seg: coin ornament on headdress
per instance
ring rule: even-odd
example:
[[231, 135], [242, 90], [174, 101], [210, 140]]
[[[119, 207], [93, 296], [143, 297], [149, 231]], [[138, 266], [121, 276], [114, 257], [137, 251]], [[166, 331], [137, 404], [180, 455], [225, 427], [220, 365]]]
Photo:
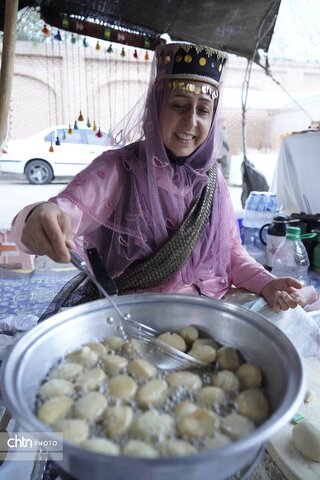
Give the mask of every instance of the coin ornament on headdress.
[[203, 82], [218, 87], [220, 80], [223, 68], [227, 58], [227, 54], [214, 48], [191, 44], [174, 42], [158, 46], [156, 52], [158, 62], [157, 77], [159, 79], [191, 80]]
[[209, 95], [212, 99], [213, 100], [215, 100], [219, 95], [217, 88], [207, 84], [199, 86], [194, 84], [195, 83], [180, 81], [170, 81], [168, 84], [168, 88], [172, 90], [183, 90], [188, 91], [197, 95], [201, 94], [205, 94]]

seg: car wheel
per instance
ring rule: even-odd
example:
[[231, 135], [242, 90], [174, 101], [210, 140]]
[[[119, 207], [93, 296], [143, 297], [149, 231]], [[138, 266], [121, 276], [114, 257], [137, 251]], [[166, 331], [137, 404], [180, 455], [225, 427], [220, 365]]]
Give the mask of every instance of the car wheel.
[[28, 180], [32, 184], [48, 184], [52, 181], [54, 176], [53, 171], [50, 165], [44, 160], [37, 159], [29, 162], [26, 167], [25, 174]]

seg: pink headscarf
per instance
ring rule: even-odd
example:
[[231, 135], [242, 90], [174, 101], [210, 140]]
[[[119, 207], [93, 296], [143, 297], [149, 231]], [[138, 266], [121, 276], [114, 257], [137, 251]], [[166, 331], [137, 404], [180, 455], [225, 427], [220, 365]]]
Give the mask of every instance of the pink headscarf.
[[[199, 148], [186, 158], [184, 165], [178, 165], [170, 159], [162, 141], [159, 119], [168, 90], [160, 80], [159, 53], [154, 56], [147, 95], [137, 103], [136, 107], [128, 114], [114, 132], [114, 137], [120, 142], [131, 142], [126, 146], [105, 152], [73, 180], [59, 196], [67, 198], [96, 222], [97, 230], [85, 233], [82, 239], [82, 249], [92, 245], [97, 248], [111, 276], [115, 278], [131, 265], [153, 255], [172, 235], [180, 225], [196, 198], [208, 181], [207, 172], [216, 161], [214, 150], [217, 128], [218, 108], [214, 118], [207, 138]], [[167, 292], [180, 290], [184, 285], [195, 285], [205, 294], [214, 296], [224, 286], [230, 284], [230, 255], [233, 239], [238, 233], [234, 228], [234, 214], [227, 187], [219, 169], [210, 221], [202, 233], [191, 255], [180, 271], [167, 280], [159, 289]], [[170, 44], [160, 48], [170, 52], [176, 52], [177, 44]], [[220, 97], [223, 81], [220, 79], [218, 88]], [[169, 71], [166, 65], [166, 77]]]

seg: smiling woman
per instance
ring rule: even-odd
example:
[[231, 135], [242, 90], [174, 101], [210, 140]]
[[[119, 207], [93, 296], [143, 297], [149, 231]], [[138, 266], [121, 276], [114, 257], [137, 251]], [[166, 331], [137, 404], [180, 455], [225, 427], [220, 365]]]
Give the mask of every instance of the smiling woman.
[[[39, 254], [45, 254], [57, 261], [70, 260], [68, 248], [76, 248], [85, 259], [87, 248], [97, 248], [105, 266], [122, 294], [139, 291], [173, 292], [191, 294], [200, 294], [220, 298], [234, 285], [262, 295], [276, 309], [287, 309], [306, 302], [296, 291], [302, 285], [293, 278], [276, 278], [253, 260], [242, 247], [228, 188], [217, 164], [216, 145], [221, 124], [218, 120], [224, 68], [228, 55], [216, 49], [187, 43], [172, 43], [157, 47], [153, 61], [148, 92], [112, 133], [115, 140], [121, 147], [103, 153], [84, 170], [58, 195], [46, 203], [28, 206], [17, 216], [14, 226], [17, 242], [22, 249]], [[79, 275], [53, 302], [45, 315], [49, 315], [63, 306], [70, 306], [95, 299], [99, 295], [92, 284]]]
[[[211, 126], [214, 110], [214, 99], [208, 96], [206, 90], [206, 85], [200, 82], [189, 83], [179, 82], [171, 82], [169, 85], [170, 91], [167, 102], [163, 110], [161, 118], [161, 133], [165, 147], [178, 157], [184, 157], [189, 155], [201, 145], [207, 137]], [[200, 92], [195, 95], [195, 91]]]

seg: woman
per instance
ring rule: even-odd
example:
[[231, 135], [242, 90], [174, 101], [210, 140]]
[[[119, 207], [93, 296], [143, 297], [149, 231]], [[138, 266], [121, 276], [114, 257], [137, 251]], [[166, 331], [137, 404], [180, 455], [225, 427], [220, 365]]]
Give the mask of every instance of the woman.
[[[158, 47], [153, 62], [149, 87], [146, 100], [137, 116], [136, 109], [127, 116], [116, 137], [119, 143], [137, 140], [124, 147], [105, 152], [75, 178], [64, 191], [48, 202], [32, 205], [22, 210], [14, 220], [14, 229], [17, 243], [22, 250], [40, 255], [47, 255], [57, 262], [69, 262], [68, 248], [76, 248], [84, 257], [86, 248], [96, 247], [105, 265], [117, 284], [121, 293], [144, 291], [195, 293], [222, 298], [232, 284], [262, 295], [275, 310], [292, 308], [306, 301], [297, 293], [302, 284], [292, 278], [275, 278], [249, 256], [241, 244], [228, 189], [216, 161], [214, 153], [215, 140], [218, 136], [218, 105], [222, 87], [223, 70], [226, 62], [226, 54], [215, 49], [183, 43], [172, 43]], [[75, 304], [97, 297], [90, 285], [82, 280], [72, 281], [56, 306]]]

